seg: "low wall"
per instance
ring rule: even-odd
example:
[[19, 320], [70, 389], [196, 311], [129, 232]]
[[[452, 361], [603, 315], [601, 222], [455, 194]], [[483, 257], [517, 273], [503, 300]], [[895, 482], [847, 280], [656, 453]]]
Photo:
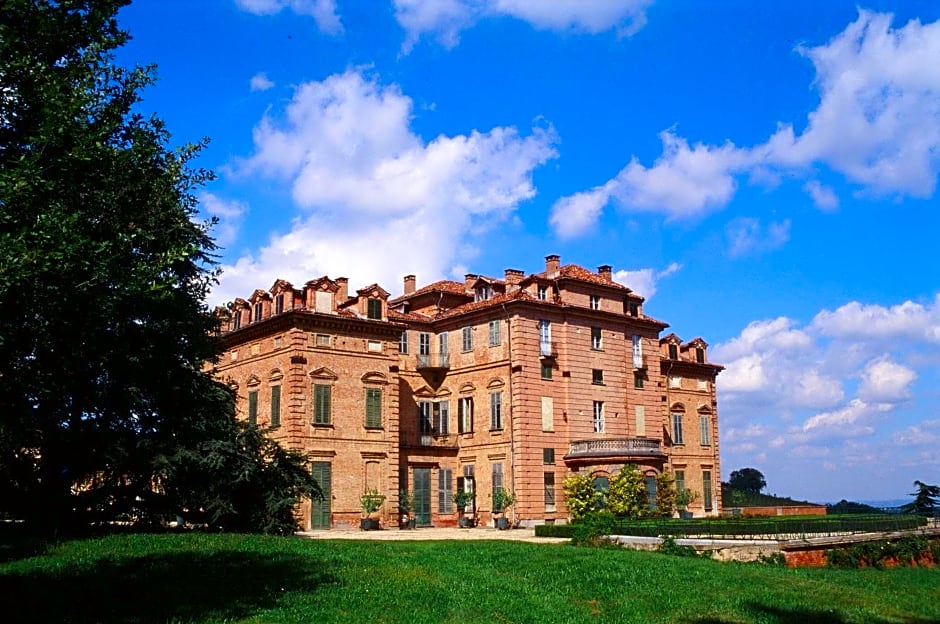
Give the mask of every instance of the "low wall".
[[827, 509], [825, 506], [815, 505], [805, 505], [801, 506], [775, 506], [753, 507], [724, 508], [726, 513], [730, 512], [735, 515], [748, 516], [764, 516], [768, 517], [775, 516], [819, 515], [827, 515]]

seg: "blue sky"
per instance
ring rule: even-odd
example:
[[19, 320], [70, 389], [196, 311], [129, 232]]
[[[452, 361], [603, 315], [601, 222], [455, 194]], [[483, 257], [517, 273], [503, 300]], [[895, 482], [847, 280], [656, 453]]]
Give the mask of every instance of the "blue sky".
[[243, 297], [281, 277], [298, 284], [324, 274], [349, 277], [354, 289], [376, 281], [397, 296], [403, 274], [416, 273], [419, 284], [472, 272], [500, 276], [506, 267], [539, 272], [548, 253], [587, 267], [613, 264], [616, 278], [648, 298], [646, 312], [668, 321], [682, 339], [701, 336], [711, 345], [710, 358], [728, 367], [718, 380], [723, 474], [748, 465], [765, 472], [771, 492], [816, 500], [904, 498], [915, 480], [940, 483], [940, 268], [937, 178], [940, 167], [940, 5], [934, 1], [812, 1], [699, 3], [657, 0], [165, 0], [132, 4], [119, 17], [134, 39], [121, 53], [122, 63], [157, 63], [160, 82], [144, 94], [143, 109], [162, 116], [177, 142], [211, 139], [198, 164], [216, 170], [219, 178], [201, 192], [202, 211], [217, 217], [224, 272], [212, 303]]

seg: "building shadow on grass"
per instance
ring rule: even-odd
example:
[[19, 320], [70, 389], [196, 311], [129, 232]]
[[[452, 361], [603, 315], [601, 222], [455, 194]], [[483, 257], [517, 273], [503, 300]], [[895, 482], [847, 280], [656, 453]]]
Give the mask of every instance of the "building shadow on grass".
[[0, 613], [5, 623], [57, 622], [75, 624], [153, 624], [171, 621], [198, 621], [208, 618], [223, 620], [245, 618], [267, 608], [275, 607], [284, 596], [295, 591], [311, 592], [324, 585], [339, 583], [322, 562], [288, 553], [255, 553], [236, 551], [221, 551], [213, 553], [167, 553], [135, 557], [101, 558], [82, 567], [77, 563], [63, 570], [50, 569], [39, 572], [0, 574]]
[[[777, 624], [846, 624], [850, 621], [841, 614], [823, 608], [819, 609], [787, 609], [768, 606], [754, 603], [749, 603], [746, 608], [748, 613], [753, 616], [755, 620]], [[898, 619], [869, 619], [867, 624], [940, 624], [940, 619], [930, 619], [911, 616]], [[689, 624], [730, 624], [740, 622], [736, 619], [708, 618], [700, 618], [689, 621]]]

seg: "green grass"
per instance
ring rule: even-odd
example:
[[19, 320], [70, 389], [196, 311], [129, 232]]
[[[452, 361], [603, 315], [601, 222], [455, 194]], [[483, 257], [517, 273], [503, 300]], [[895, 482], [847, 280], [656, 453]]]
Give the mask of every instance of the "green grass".
[[0, 548], [0, 613], [4, 622], [138, 623], [189, 622], [284, 622], [455, 623], [676, 622], [706, 624], [753, 622], [784, 624], [810, 623], [923, 624], [940, 622], [940, 571], [928, 569], [855, 570], [789, 569], [751, 564], [733, 564], [624, 550], [492, 541], [428, 542], [328, 541], [232, 535], [189, 534], [185, 535], [128, 535], [70, 541], [46, 548]]

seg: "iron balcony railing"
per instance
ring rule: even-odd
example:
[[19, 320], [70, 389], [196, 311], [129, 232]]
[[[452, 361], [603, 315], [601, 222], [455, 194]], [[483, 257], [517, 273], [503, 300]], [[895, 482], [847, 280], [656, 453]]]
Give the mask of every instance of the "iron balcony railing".
[[628, 437], [626, 438], [613, 438], [595, 439], [574, 441], [570, 443], [569, 453], [564, 458], [571, 459], [597, 457], [642, 457], [663, 456], [660, 441], [655, 439], [645, 438]]
[[435, 353], [433, 354], [417, 354], [417, 360], [416, 367], [418, 370], [427, 369], [450, 369], [449, 357], [449, 353]]

